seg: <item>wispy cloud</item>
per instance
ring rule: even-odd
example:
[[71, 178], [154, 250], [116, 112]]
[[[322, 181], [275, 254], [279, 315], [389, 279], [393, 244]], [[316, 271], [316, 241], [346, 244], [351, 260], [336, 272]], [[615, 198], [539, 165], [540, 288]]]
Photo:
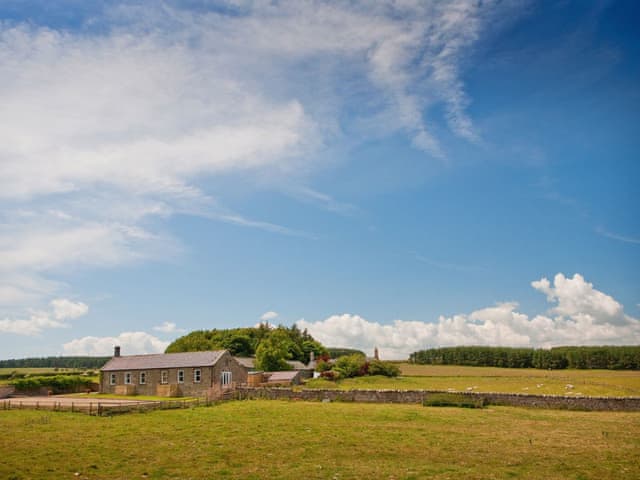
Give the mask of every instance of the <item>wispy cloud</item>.
[[596, 232], [601, 235], [608, 238], [627, 243], [636, 244], [640, 244], [640, 238], [622, 235], [608, 231], [600, 227], [596, 228]]
[[329, 195], [305, 186], [299, 185], [293, 187], [289, 187], [284, 190], [287, 194], [302, 201], [316, 205], [325, 210], [347, 216], [355, 215], [359, 211], [358, 207], [349, 203], [339, 201]]
[[39, 335], [45, 330], [49, 329], [68, 328], [71, 326], [68, 321], [78, 318], [87, 314], [89, 310], [88, 306], [81, 302], [75, 302], [67, 299], [59, 298], [52, 301], [48, 310], [32, 310], [28, 318], [24, 319], [13, 319], [7, 318], [0, 320], [0, 332], [18, 335], [31, 336]]
[[180, 333], [185, 332], [185, 330], [180, 328], [178, 328], [176, 323], [172, 322], [165, 321], [160, 325], [155, 326], [154, 325], [153, 330], [158, 331], [164, 333]]
[[[175, 214], [201, 215], [212, 220], [283, 235], [312, 239], [318, 235], [221, 207], [223, 200], [210, 208], [215, 192], [207, 191], [208, 178], [231, 174], [282, 179], [272, 185], [309, 185], [309, 176], [325, 165], [326, 146], [353, 145], [381, 136], [402, 133], [428, 157], [444, 158], [446, 154], [427, 119], [428, 112], [446, 112], [442, 120], [456, 136], [475, 142], [479, 136], [467, 111], [469, 101], [462, 79], [462, 63], [487, 26], [504, 11], [500, 2], [457, 2], [380, 3], [284, 2], [246, 4], [230, 14], [215, 9], [194, 11], [175, 6], [152, 9], [123, 2], [110, 4], [108, 14], [95, 11], [80, 32], [15, 21], [0, 25], [0, 206], [6, 214], [2, 221], [0, 247], [0, 273], [9, 280], [0, 289], [0, 306], [44, 302], [60, 288], [55, 273], [71, 268], [102, 267], [176, 256], [181, 243], [163, 230], [163, 221]], [[354, 215], [357, 207], [306, 186], [283, 191], [296, 199], [342, 215]], [[351, 128], [365, 123], [375, 128]]]

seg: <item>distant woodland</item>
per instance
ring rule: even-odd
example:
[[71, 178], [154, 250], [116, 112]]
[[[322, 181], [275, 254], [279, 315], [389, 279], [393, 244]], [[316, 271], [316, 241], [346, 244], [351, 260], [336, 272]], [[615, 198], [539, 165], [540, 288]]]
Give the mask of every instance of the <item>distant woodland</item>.
[[473, 346], [428, 349], [415, 352], [410, 355], [409, 362], [419, 364], [505, 367], [508, 368], [571, 369], [621, 369], [636, 370], [640, 369], [640, 346], [579, 346], [557, 347], [549, 349], [517, 348]]

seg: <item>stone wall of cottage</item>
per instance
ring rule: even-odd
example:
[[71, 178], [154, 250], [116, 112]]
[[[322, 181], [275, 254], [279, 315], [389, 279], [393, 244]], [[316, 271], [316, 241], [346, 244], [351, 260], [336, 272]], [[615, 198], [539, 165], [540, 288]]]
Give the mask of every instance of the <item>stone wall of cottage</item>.
[[[415, 390], [356, 390], [310, 389], [295, 390], [288, 388], [251, 387], [242, 386], [236, 390], [236, 398], [241, 399], [303, 400], [310, 401], [330, 401], [384, 403], [422, 403], [432, 395], [440, 395], [450, 392]], [[640, 397], [578, 397], [547, 395], [536, 395], [497, 393], [463, 392], [456, 392], [456, 394], [476, 400], [483, 400], [485, 404], [525, 407], [598, 411], [640, 411]]]
[[[223, 370], [232, 372], [232, 382], [236, 384], [245, 384], [247, 380], [247, 371], [226, 351], [213, 367], [193, 367], [157, 369], [124, 370], [103, 372], [101, 377], [101, 393], [121, 394], [123, 389], [118, 387], [125, 385], [125, 374], [131, 371], [131, 388], [126, 389], [136, 395], [162, 395], [169, 389], [163, 388], [158, 389], [158, 385], [162, 385], [161, 380], [163, 371], [168, 372], [168, 380], [166, 385], [177, 385], [177, 396], [204, 396], [211, 387], [220, 384]], [[201, 372], [201, 378], [199, 383], [195, 382], [195, 372], [198, 368]], [[181, 369], [184, 373], [184, 379], [183, 383], [178, 383], [178, 373]], [[144, 371], [146, 375], [145, 384], [140, 384], [140, 375]], [[111, 385], [111, 373], [116, 375], [115, 385]]]
[[[101, 387], [101, 393], [120, 394], [122, 389], [117, 387], [125, 386], [125, 373], [131, 372], [131, 386], [134, 395], [149, 395], [154, 396], [162, 393], [158, 389], [158, 385], [163, 385], [162, 381], [162, 372], [166, 371], [168, 375], [167, 385], [178, 385], [178, 396], [198, 396], [204, 393], [212, 384], [212, 367], [187, 367], [183, 368], [153, 369], [127, 370], [104, 372], [102, 376]], [[199, 383], [194, 382], [194, 372], [199, 369], [201, 373], [201, 378]], [[184, 371], [184, 382], [178, 383], [178, 371]], [[146, 374], [145, 383], [140, 383], [141, 372]], [[115, 385], [111, 385], [111, 374], [115, 374], [116, 378]]]
[[[247, 384], [248, 370], [238, 362], [226, 351], [221, 358], [216, 363], [213, 368], [214, 379], [217, 385], [220, 385], [223, 371], [230, 371], [232, 374], [232, 382], [236, 385]], [[215, 384], [210, 385], [214, 386]]]

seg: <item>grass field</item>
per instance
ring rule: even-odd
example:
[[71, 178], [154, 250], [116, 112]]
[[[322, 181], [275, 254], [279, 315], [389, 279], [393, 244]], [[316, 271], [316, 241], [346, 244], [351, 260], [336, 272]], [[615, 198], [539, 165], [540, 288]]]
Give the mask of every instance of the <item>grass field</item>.
[[[402, 376], [398, 378], [374, 377], [362, 377], [342, 380], [336, 383], [314, 380], [307, 385], [312, 388], [369, 389], [422, 389], [467, 391], [567, 395], [612, 396], [640, 396], [640, 371], [590, 370], [562, 370], [514, 369], [487, 367], [476, 367], [400, 364]], [[573, 389], [566, 386], [572, 385]]]
[[482, 409], [429, 408], [416, 405], [284, 402], [275, 401], [237, 401], [210, 407], [123, 415], [109, 418], [67, 413], [34, 411], [0, 411], [0, 431], [10, 433], [0, 436], [0, 478], [5, 479], [205, 479], [385, 479], [514, 478], [585, 479], [640, 478], [640, 413], [531, 410], [509, 407]]

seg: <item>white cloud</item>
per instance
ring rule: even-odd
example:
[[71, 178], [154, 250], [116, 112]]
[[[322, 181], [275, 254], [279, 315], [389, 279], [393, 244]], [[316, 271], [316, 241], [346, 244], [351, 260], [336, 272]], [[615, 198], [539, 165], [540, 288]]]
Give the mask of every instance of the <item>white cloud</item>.
[[332, 316], [324, 320], [313, 322], [302, 320], [297, 322], [298, 327], [306, 330], [325, 345], [359, 348], [370, 353], [376, 345], [385, 358], [407, 358], [410, 353], [425, 348], [440, 346], [470, 345], [547, 347], [562, 345], [592, 345], [635, 344], [640, 342], [640, 320], [624, 314], [622, 306], [611, 297], [595, 289], [577, 273], [570, 279], [559, 273], [554, 279], [553, 285], [545, 278], [531, 283], [533, 287], [546, 294], [549, 301], [559, 303], [550, 312], [552, 316], [541, 314], [532, 317], [517, 311], [518, 304], [514, 302], [502, 303], [466, 314], [455, 315], [450, 317], [440, 316], [436, 322], [394, 320], [389, 326], [369, 321], [357, 315], [347, 314]]
[[261, 315], [260, 319], [263, 321], [267, 321], [267, 322], [275, 319], [279, 316], [277, 312], [273, 311], [268, 311]]
[[0, 321], [0, 332], [30, 336], [38, 335], [47, 329], [60, 328], [69, 328], [70, 324], [64, 321], [75, 319], [88, 313], [88, 306], [81, 302], [73, 302], [67, 299], [55, 299], [50, 303], [51, 311], [31, 311], [28, 319], [12, 319], [6, 318]]
[[87, 314], [89, 309], [87, 305], [81, 302], [73, 302], [67, 299], [56, 299], [51, 302], [54, 316], [57, 320], [74, 319]]
[[63, 345], [64, 355], [78, 355], [109, 356], [113, 354], [114, 346], [120, 346], [122, 355], [157, 353], [162, 353], [170, 343], [161, 340], [156, 337], [145, 332], [124, 332], [115, 337], [100, 337], [88, 336], [81, 338], [75, 339]]
[[[465, 53], [477, 42], [484, 28], [506, 12], [499, 2], [478, 4], [461, 0], [453, 2], [326, 3], [306, 2], [257, 3], [240, 6], [237, 16], [165, 6], [160, 10], [114, 3], [106, 17], [97, 17], [79, 33], [14, 22], [0, 24], [0, 204], [5, 214], [0, 223], [0, 275], [7, 280], [0, 289], [0, 306], [30, 306], [57, 293], [56, 273], [70, 268], [115, 266], [148, 259], [164, 259], [180, 251], [177, 240], [162, 231], [163, 221], [177, 213], [197, 215], [239, 226], [313, 239], [313, 234], [225, 209], [206, 187], [208, 177], [232, 173], [273, 179], [272, 185], [301, 200], [341, 214], [353, 213], [354, 207], [306, 187], [309, 174], [327, 164], [327, 146], [339, 150], [380, 135], [406, 134], [416, 147], [438, 158], [446, 155], [425, 117], [434, 106], [444, 105], [445, 121], [456, 135], [475, 141], [478, 136], [466, 111], [467, 99], [460, 73]], [[101, 25], [100, 34], [91, 34], [94, 25]]]
[[605, 323], [624, 324], [628, 320], [624, 314], [622, 305], [611, 297], [593, 288], [592, 284], [585, 281], [581, 275], [575, 273], [573, 278], [567, 278], [559, 272], [554, 278], [554, 287], [546, 278], [530, 283], [534, 288], [546, 294], [548, 302], [558, 302], [557, 306], [552, 309], [553, 313], [574, 318], [581, 316], [587, 316], [596, 323]]
[[184, 329], [178, 328], [177, 327], [176, 323], [172, 322], [165, 321], [161, 325], [155, 326], [154, 325], [153, 330], [165, 333], [180, 333], [185, 331]]

